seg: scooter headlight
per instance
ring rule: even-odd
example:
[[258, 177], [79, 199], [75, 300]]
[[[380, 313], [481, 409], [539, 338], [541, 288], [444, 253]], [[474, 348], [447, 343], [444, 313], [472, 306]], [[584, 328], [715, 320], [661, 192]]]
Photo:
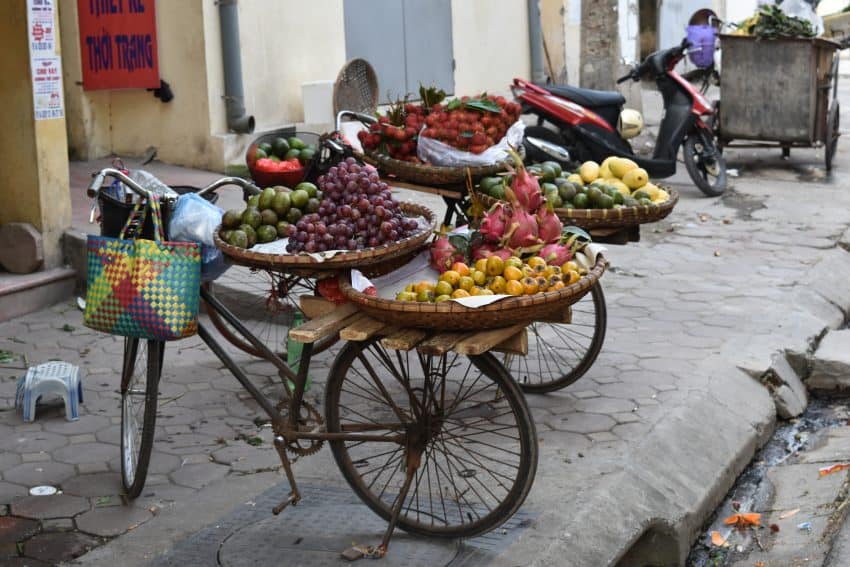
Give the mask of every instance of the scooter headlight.
[[623, 139], [630, 139], [639, 135], [642, 131], [644, 125], [644, 121], [640, 112], [632, 109], [625, 109], [619, 114], [617, 129]]

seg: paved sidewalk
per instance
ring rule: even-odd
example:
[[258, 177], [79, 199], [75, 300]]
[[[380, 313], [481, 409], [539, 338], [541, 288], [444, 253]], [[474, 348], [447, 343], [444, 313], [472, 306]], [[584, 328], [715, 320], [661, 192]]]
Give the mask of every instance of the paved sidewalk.
[[[801, 150], [785, 163], [777, 151], [730, 154], [730, 166], [741, 171], [726, 197], [704, 199], [681, 172], [671, 182], [683, 195], [674, 213], [663, 222], [642, 228], [642, 242], [609, 249], [612, 268], [603, 278], [608, 308], [608, 332], [601, 355], [585, 377], [559, 393], [529, 397], [540, 440], [541, 457], [535, 484], [522, 512], [530, 519], [492, 565], [604, 565], [655, 551], [659, 562], [679, 562], [707, 516], [773, 428], [774, 404], [766, 389], [754, 379], [768, 368], [772, 354], [783, 350], [805, 354], [824, 328], [842, 325], [850, 306], [850, 255], [838, 245], [850, 226], [850, 194], [841, 174], [850, 171], [850, 143], [840, 141], [836, 172], [827, 177], [821, 168], [821, 152]], [[154, 458], [143, 497], [126, 504], [120, 494], [118, 379], [122, 341], [84, 329], [79, 310], [71, 301], [0, 325], [0, 349], [24, 356], [29, 365], [57, 358], [81, 365], [86, 395], [79, 422], [66, 422], [60, 409], [39, 409], [35, 423], [25, 424], [13, 407], [14, 383], [22, 371], [16, 359], [0, 365], [0, 552], [0, 563], [24, 564], [18, 553], [52, 564], [98, 548], [76, 560], [79, 565], [144, 565], [243, 506], [258, 506], [257, 497], [282, 482], [268, 429], [254, 422], [261, 412], [197, 337], [169, 345], [161, 386]], [[304, 485], [334, 490], [346, 487], [327, 449], [294, 465], [296, 476]], [[254, 380], [265, 389], [274, 388], [272, 367], [230, 348]], [[264, 524], [271, 540], [296, 524], [285, 514]], [[319, 357], [313, 394], [319, 397], [332, 352]], [[61, 487], [61, 496], [27, 497], [29, 487], [44, 484]], [[322, 507], [320, 489], [298, 506]], [[310, 525], [315, 534], [327, 526]]]

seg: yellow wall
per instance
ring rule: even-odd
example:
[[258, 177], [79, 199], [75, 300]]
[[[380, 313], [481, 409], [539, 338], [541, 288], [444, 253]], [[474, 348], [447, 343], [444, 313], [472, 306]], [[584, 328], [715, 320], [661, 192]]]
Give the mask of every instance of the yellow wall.
[[455, 92], [459, 94], [473, 94], [483, 91], [502, 92], [507, 90], [514, 77], [530, 77], [530, 61], [527, 7], [525, 0], [501, 0], [497, 3], [485, 0], [452, 0], [452, 32], [454, 45], [455, 71]]
[[44, 243], [45, 267], [51, 268], [62, 264], [61, 236], [71, 219], [65, 119], [34, 120], [33, 98], [28, 43], [26, 0], [0, 1], [0, 77], [0, 105], [4, 110], [0, 115], [0, 177], [0, 194], [2, 201], [0, 208], [0, 224], [11, 222], [28, 222], [42, 233]]

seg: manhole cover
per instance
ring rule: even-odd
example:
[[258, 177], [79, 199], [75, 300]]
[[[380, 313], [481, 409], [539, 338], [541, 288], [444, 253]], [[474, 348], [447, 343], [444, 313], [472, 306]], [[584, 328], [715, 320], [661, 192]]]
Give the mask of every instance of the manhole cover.
[[[268, 517], [231, 533], [222, 544], [219, 553], [219, 564], [225, 567], [237, 567], [261, 565], [299, 565], [324, 566], [351, 565], [348, 561], [340, 557], [340, 553], [354, 544], [367, 546], [380, 544], [386, 525], [382, 520], [362, 505], [315, 506], [295, 522], [284, 522], [278, 517]], [[397, 529], [390, 543], [390, 552], [381, 562], [382, 567], [400, 566], [413, 567], [419, 566], [426, 567], [448, 565], [458, 553], [459, 544], [451, 540], [432, 540], [409, 535]]]

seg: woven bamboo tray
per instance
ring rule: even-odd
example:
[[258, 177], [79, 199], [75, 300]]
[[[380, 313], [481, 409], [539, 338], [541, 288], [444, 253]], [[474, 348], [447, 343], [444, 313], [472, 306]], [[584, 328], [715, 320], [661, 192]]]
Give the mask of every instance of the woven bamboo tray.
[[[394, 176], [400, 180], [425, 185], [447, 185], [466, 184], [469, 174], [475, 182], [484, 177], [494, 175], [505, 170], [512, 165], [512, 160], [508, 159], [491, 165], [481, 166], [454, 167], [419, 164], [395, 159], [383, 154], [371, 151], [357, 155], [360, 159], [377, 167], [381, 173]], [[517, 150], [522, 157], [524, 153], [521, 147]]]
[[[559, 208], [554, 211], [560, 219], [578, 227], [587, 229], [602, 228], [616, 228], [656, 222], [668, 216], [679, 200], [679, 194], [675, 189], [664, 187], [671, 197], [663, 203], [630, 207], [624, 207], [608, 209], [573, 209]], [[484, 206], [489, 207], [500, 201], [475, 189], [475, 194]]]
[[220, 238], [218, 228], [214, 234], [214, 240], [217, 247], [236, 264], [248, 267], [292, 273], [306, 277], [326, 276], [328, 271], [341, 270], [356, 267], [365, 273], [380, 274], [390, 270], [382, 269], [386, 263], [390, 267], [396, 265], [397, 261], [418, 252], [434, 231], [435, 216], [431, 209], [417, 204], [403, 202], [399, 205], [407, 216], [422, 216], [429, 222], [429, 227], [400, 241], [372, 248], [356, 251], [344, 252], [320, 262], [307, 254], [272, 254], [257, 252], [230, 245]]
[[344, 277], [340, 281], [340, 290], [351, 301], [357, 304], [362, 311], [375, 318], [388, 323], [405, 327], [446, 330], [476, 330], [496, 328], [546, 319], [559, 310], [573, 304], [583, 297], [598, 281], [607, 267], [607, 263], [600, 254], [596, 263], [588, 273], [573, 284], [556, 291], [506, 298], [479, 308], [469, 308], [451, 300], [438, 303], [426, 303], [399, 301], [372, 296], [356, 291]]

